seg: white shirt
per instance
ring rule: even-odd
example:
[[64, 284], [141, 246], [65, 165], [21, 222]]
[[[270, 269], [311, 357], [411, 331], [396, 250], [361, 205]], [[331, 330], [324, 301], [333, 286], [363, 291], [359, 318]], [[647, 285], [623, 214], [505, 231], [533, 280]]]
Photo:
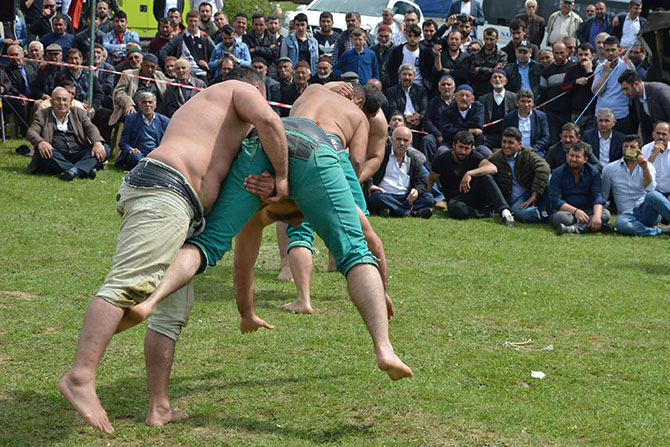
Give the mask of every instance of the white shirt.
[[499, 93], [494, 90], [493, 91], [493, 98], [497, 106], [498, 105], [499, 106], [503, 101], [504, 100], [505, 90], [503, 89], [501, 93]]
[[522, 146], [527, 147], [531, 147], [531, 119], [532, 113], [532, 109], [528, 116], [529, 117], [524, 118], [520, 115], [518, 115], [519, 123], [518, 128], [522, 134]]
[[609, 164], [603, 169], [602, 176], [602, 185], [603, 197], [609, 197], [610, 191], [612, 192], [619, 214], [632, 213], [634, 209], [643, 203], [647, 193], [652, 191], [656, 188], [655, 173], [654, 165], [650, 163], [647, 164], [652, 180], [646, 188], [643, 187], [643, 169], [637, 164], [631, 174], [623, 158]]
[[405, 92], [406, 102], [406, 104], [404, 112], [405, 115], [409, 115], [414, 113], [416, 112], [413, 106], [413, 104], [410, 95], [410, 91], [412, 87], [411, 85]]
[[69, 110], [65, 117], [63, 122], [60, 121], [52, 109], [52, 114], [55, 120], [57, 129], [62, 132], [66, 132], [68, 130], [69, 116], [70, 112]]
[[646, 94], [646, 90], [644, 87], [644, 82], [643, 85], [643, 94], [639, 99], [639, 100], [643, 107], [644, 111], [647, 116], [651, 117], [647, 100]]
[[462, 1], [461, 4], [461, 14], [467, 14], [468, 16], [471, 15], [471, 10], [472, 2], [470, 1], [466, 2]]
[[403, 46], [403, 51], [402, 49], [403, 57], [402, 64], [407, 64], [411, 65], [415, 67], [415, 76], [414, 83], [418, 85], [422, 85], [422, 77], [419, 65], [419, 56], [420, 50], [419, 46], [414, 52], [407, 49], [407, 46]]
[[155, 112], [152, 116], [151, 120], [148, 120], [144, 114], [142, 114], [142, 117], [145, 124], [150, 125], [152, 125], [151, 124], [155, 118]]
[[[655, 169], [657, 174], [656, 177], [657, 184], [656, 189], [661, 192], [666, 193], [670, 193], [670, 141], [666, 147], [666, 151], [658, 154], [653, 163]], [[653, 141], [642, 147], [642, 153], [648, 160], [652, 153], [655, 142]]]
[[630, 19], [630, 14], [627, 14], [625, 20], [623, 24], [621, 41], [620, 42], [621, 47], [628, 47], [632, 44], [640, 30], [640, 21], [639, 16], [634, 20]]
[[401, 165], [399, 167], [396, 156], [392, 153], [387, 164], [384, 176], [378, 187], [385, 189], [387, 193], [394, 194], [408, 194], [410, 182], [408, 156], [404, 155]]
[[599, 131], [599, 153], [600, 151], [599, 158], [602, 167], [605, 167], [610, 161], [610, 149], [612, 138], [612, 133], [610, 133], [610, 137], [605, 141]]

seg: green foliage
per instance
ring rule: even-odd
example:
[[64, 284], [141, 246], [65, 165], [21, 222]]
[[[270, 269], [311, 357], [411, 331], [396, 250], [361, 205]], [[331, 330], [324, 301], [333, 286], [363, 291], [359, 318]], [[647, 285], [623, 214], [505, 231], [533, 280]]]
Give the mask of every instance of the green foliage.
[[224, 3], [224, 10], [228, 16], [231, 23], [232, 24], [233, 17], [239, 12], [243, 12], [247, 14], [249, 18], [248, 25], [248, 29], [251, 29], [251, 18], [254, 13], [259, 12], [265, 13], [266, 15], [270, 13], [272, 8], [272, 4], [265, 0], [226, 0]]

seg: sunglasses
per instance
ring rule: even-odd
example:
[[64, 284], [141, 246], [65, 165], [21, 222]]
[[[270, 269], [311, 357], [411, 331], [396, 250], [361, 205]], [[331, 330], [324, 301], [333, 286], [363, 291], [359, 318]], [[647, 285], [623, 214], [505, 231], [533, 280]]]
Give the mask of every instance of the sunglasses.
[[54, 4], [52, 5], [43, 5], [44, 9], [55, 9], [56, 7], [56, 5]]

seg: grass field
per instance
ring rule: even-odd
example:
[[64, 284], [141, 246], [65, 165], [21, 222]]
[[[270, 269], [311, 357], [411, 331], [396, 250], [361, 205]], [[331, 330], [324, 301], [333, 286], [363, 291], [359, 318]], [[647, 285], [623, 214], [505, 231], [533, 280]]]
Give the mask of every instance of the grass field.
[[[371, 218], [385, 245], [396, 316], [391, 323], [391, 337], [397, 353], [413, 369], [415, 377], [395, 383], [377, 369], [370, 339], [356, 310], [347, 297], [345, 280], [338, 274], [327, 273], [325, 247], [319, 242], [313, 285], [314, 316], [290, 315], [279, 307], [294, 298], [294, 285], [275, 281], [279, 263], [273, 229], [267, 229], [256, 273], [257, 312], [277, 328], [242, 336], [232, 291], [232, 255], [196, 280], [196, 305], [178, 346], [170, 388], [173, 405], [191, 416], [188, 420], [160, 428], [143, 425], [148, 404], [142, 348], [145, 325], [115, 336], [99, 369], [97, 389], [116, 431], [111, 437], [90, 429], [56, 390], [56, 383], [72, 362], [85, 310], [110, 266], [120, 220], [113, 207], [122, 172], [112, 169], [98, 173], [98, 179], [63, 182], [54, 177], [25, 175], [28, 159], [15, 154], [16, 140], [0, 146], [0, 232], [4, 235], [0, 249], [0, 444], [6, 446], [546, 446], [670, 446], [670, 374], [667, 370], [670, 344], [668, 237], [632, 238], [615, 235], [556, 236], [548, 226], [519, 224], [507, 229], [496, 219], [460, 222], [439, 215], [429, 220]], [[520, 351], [504, 344], [529, 340]], [[531, 379], [531, 371], [544, 371], [545, 379]]]

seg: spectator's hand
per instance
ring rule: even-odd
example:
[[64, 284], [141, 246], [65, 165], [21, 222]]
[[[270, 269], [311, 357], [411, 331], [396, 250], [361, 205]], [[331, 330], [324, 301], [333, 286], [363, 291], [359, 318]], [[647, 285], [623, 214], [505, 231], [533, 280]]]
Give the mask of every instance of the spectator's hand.
[[206, 70], [208, 70], [208, 66], [207, 62], [203, 60], [199, 60], [198, 63], [198, 65], [202, 68]]
[[53, 151], [53, 147], [50, 143], [45, 140], [43, 141], [42, 141], [38, 144], [37, 148], [42, 158], [48, 159], [52, 157]]
[[532, 197], [527, 200], [523, 202], [519, 205], [519, 208], [524, 209], [535, 204], [536, 201], [534, 197]]
[[45, 17], [50, 17], [51, 15], [51, 9], [43, 9], [42, 11], [42, 15]]
[[437, 140], [440, 145], [443, 143], [443, 137], [440, 135], [436, 137]]
[[242, 316], [240, 323], [240, 329], [243, 334], [253, 332], [257, 330], [262, 327], [268, 329], [274, 329], [274, 326], [269, 324], [259, 317], [254, 314], [249, 316]]
[[469, 128], [468, 130], [476, 137], [482, 134], [483, 133], [482, 129], [478, 128]]
[[99, 162], [103, 162], [105, 159], [107, 154], [102, 143], [98, 142], [94, 143], [92, 148], [91, 155], [95, 157], [98, 161]]
[[442, 45], [438, 44], [435, 44], [432, 49], [433, 53], [437, 55], [440, 55], [442, 51]]
[[[50, 99], [50, 96], [46, 94], [43, 94], [40, 99], [44, 101], [45, 100]], [[1, 88], [2, 88], [0, 85], [0, 92], [2, 92]]]
[[598, 231], [601, 229], [602, 225], [602, 218], [600, 217], [593, 216], [590, 221], [588, 226], [590, 230], [594, 231]]
[[619, 25], [619, 20], [618, 16], [615, 16], [612, 21], [612, 26], [614, 27], [618, 27]]
[[412, 188], [407, 198], [408, 201], [410, 205], [413, 205], [414, 201], [419, 197], [419, 195], [418, 191], [414, 188]]
[[126, 116], [133, 113], [136, 113], [136, 110], [134, 106], [130, 105], [124, 109], [124, 115], [126, 115]]
[[574, 214], [575, 219], [580, 223], [585, 223], [589, 222], [589, 218], [587, 214], [587, 213], [580, 209], [577, 209]]
[[470, 188], [470, 183], [472, 178], [470, 174], [466, 173], [463, 177], [459, 186], [459, 191], [463, 193], [466, 193], [470, 191], [471, 187]]
[[454, 26], [452, 25], [456, 24], [458, 15], [456, 14], [452, 14], [448, 19], [446, 24], [448, 28], [449, 27]]
[[387, 191], [385, 189], [373, 184], [368, 189], [369, 192], [379, 191], [382, 193], [387, 193]]
[[654, 144], [652, 153], [660, 154], [664, 153], [667, 148], [667, 143], [664, 143], [660, 141]]
[[244, 186], [249, 193], [257, 195], [263, 200], [265, 200], [275, 194], [275, 177], [267, 171], [265, 171], [260, 175], [250, 175], [245, 178], [244, 182]]
[[588, 81], [588, 78], [586, 77], [579, 77], [581, 78], [577, 78], [575, 82], [579, 85], [582, 86], [586, 85]]
[[494, 71], [496, 69], [502, 69], [503, 65], [502, 66], [502, 62], [500, 62], [494, 67]]
[[129, 152], [129, 154], [133, 154], [142, 152], [140, 150], [136, 148], [132, 148]]

